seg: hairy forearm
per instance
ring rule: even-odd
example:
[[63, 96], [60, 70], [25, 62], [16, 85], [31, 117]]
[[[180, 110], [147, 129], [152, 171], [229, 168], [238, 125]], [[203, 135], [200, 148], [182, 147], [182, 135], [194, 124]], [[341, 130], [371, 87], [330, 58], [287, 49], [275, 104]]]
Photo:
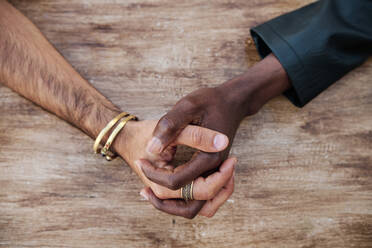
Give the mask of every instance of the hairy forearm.
[[120, 110], [115, 106], [77, 73], [70, 65], [47, 40], [37, 28], [30, 21], [11, 5], [5, 1], [0, 0], [0, 82], [6, 85], [11, 89], [47, 110], [55, 114], [79, 128], [92, 137], [96, 137], [98, 133]]

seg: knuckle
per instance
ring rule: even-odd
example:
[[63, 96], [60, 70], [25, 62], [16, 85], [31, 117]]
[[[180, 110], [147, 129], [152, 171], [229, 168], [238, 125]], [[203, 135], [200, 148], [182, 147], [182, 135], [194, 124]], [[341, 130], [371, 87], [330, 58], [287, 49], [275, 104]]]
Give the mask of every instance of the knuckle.
[[187, 209], [183, 215], [183, 217], [188, 218], [186, 219], [191, 219], [195, 218], [196, 214], [197, 216], [197, 211], [188, 210]]
[[201, 195], [203, 198], [203, 200], [210, 200], [214, 198], [215, 194], [215, 193], [213, 189], [210, 188], [212, 187], [208, 187], [204, 188]]
[[172, 190], [176, 190], [180, 188], [181, 187], [180, 182], [175, 176], [176, 175], [172, 175], [168, 177], [166, 183], [167, 188], [171, 189]]
[[186, 112], [186, 113], [190, 113], [190, 114], [195, 112], [198, 108], [199, 104], [193, 99], [189, 97], [185, 97], [187, 98], [182, 99], [177, 105], [182, 107], [182, 110]]
[[166, 115], [163, 117], [162, 117], [158, 124], [161, 129], [164, 130], [170, 130], [172, 132], [177, 130], [177, 126], [176, 123], [170, 116]]
[[209, 211], [206, 215], [206, 217], [210, 218], [214, 216], [216, 212], [214, 211]]
[[215, 194], [214, 190], [210, 190], [208, 191], [206, 197], [207, 195], [207, 199], [205, 200], [210, 200], [214, 198]]
[[194, 144], [198, 146], [202, 145], [203, 143], [203, 134], [200, 128], [193, 128], [192, 132], [191, 133], [191, 139], [193, 143]]

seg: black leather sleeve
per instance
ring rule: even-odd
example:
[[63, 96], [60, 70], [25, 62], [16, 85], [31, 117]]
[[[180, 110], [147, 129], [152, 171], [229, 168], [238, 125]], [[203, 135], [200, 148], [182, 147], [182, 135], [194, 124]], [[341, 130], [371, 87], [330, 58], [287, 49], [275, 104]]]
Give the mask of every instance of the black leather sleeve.
[[324, 90], [351, 70], [364, 62], [372, 52], [372, 0], [321, 0], [289, 13], [278, 17], [252, 29], [251, 33], [259, 53], [263, 57], [272, 52], [278, 59], [285, 69], [293, 87], [284, 94], [297, 106], [302, 107]]

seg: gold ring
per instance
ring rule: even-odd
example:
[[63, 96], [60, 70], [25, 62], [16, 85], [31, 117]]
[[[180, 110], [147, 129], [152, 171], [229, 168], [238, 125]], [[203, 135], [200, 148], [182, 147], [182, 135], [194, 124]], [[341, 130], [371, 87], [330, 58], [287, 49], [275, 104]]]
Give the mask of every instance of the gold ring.
[[194, 181], [190, 182], [192, 183], [186, 185], [181, 188], [181, 198], [185, 200], [186, 201], [193, 200], [193, 187]]

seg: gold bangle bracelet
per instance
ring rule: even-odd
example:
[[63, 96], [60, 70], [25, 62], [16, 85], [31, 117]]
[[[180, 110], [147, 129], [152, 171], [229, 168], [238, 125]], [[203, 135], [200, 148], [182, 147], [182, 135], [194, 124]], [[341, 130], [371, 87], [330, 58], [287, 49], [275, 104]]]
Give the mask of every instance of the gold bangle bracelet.
[[124, 112], [122, 112], [109, 122], [101, 131], [97, 137], [94, 143], [93, 148], [94, 152], [96, 153], [100, 152], [98, 150], [100, 143], [102, 139], [106, 134], [120, 119], [129, 115], [128, 113]]
[[107, 140], [106, 144], [104, 146], [101, 150], [101, 154], [109, 161], [111, 161], [117, 155], [112, 152], [110, 153], [112, 154], [107, 154], [109, 153], [109, 149], [110, 147], [117, 135], [122, 129], [128, 121], [134, 119], [134, 120], [138, 119], [133, 115], [129, 115], [122, 120], [120, 122], [115, 128], [112, 132]]

